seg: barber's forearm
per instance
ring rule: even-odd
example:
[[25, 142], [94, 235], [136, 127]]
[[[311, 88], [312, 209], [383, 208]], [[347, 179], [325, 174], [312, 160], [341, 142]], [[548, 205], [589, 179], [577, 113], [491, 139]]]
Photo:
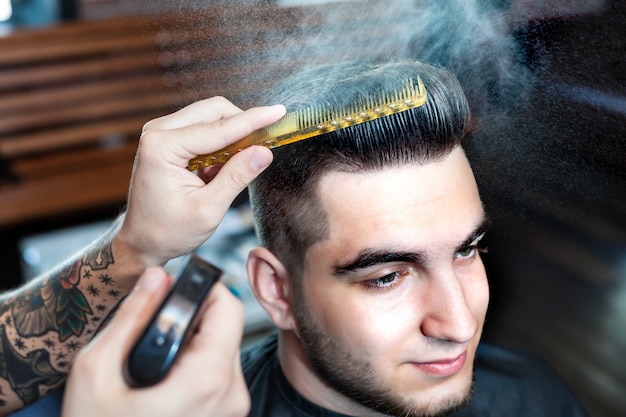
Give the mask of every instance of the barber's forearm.
[[272, 162], [272, 151], [262, 147], [253, 147], [240, 151], [217, 171], [190, 172], [187, 167], [190, 158], [216, 151], [276, 121], [286, 113], [283, 106], [256, 108], [243, 111], [223, 98], [217, 97], [194, 103], [172, 114], [152, 120], [144, 126], [130, 184], [126, 217], [120, 218], [110, 233], [62, 266], [0, 300], [0, 415], [4, 415], [39, 398], [47, 389], [59, 385], [63, 381], [78, 350], [87, 343], [128, 292], [146, 267], [160, 264], [194, 250], [212, 235], [235, 198], [261, 172]]
[[75, 356], [80, 348], [89, 341], [132, 288], [137, 278], [145, 268], [142, 257], [117, 236], [121, 218], [110, 231], [94, 243], [53, 270], [41, 276], [24, 286], [0, 297], [0, 415], [5, 415], [37, 400], [46, 391], [61, 384], [65, 379]]

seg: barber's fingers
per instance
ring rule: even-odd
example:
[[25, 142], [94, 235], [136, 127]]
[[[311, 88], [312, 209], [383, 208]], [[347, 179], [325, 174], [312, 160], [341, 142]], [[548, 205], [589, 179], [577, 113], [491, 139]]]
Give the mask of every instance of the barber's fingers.
[[[217, 377], [231, 377], [232, 359], [239, 356], [239, 350], [243, 334], [244, 316], [244, 309], [240, 301], [236, 299], [224, 285], [218, 282], [212, 288], [208, 299], [203, 305], [198, 326], [179, 359], [179, 365], [171, 372], [181, 379], [181, 373], [197, 380], [200, 369], [213, 369], [213, 373], [208, 373], [209, 382]], [[217, 364], [220, 369], [215, 369]]]
[[201, 204], [209, 205], [214, 199], [217, 194], [226, 202], [232, 201], [264, 170], [269, 166], [273, 158], [273, 154], [269, 149], [258, 146], [253, 146], [238, 153], [219, 169], [219, 171], [203, 189], [199, 190], [202, 200]]
[[[193, 380], [203, 385], [216, 397], [230, 398], [233, 393], [242, 400], [246, 400], [246, 390], [239, 362], [239, 352], [243, 334], [244, 318], [244, 309], [242, 303], [233, 296], [223, 284], [216, 282], [203, 306], [198, 327], [186, 347], [178, 358], [178, 362], [164, 382], [165, 386], [169, 385], [181, 380]], [[205, 372], [208, 368], [212, 372]], [[238, 391], [243, 392], [242, 397]]]
[[226, 99], [222, 97], [213, 97], [193, 103], [173, 113], [152, 120], [144, 125], [143, 131], [156, 129], [161, 130], [169, 130], [199, 123], [211, 123], [221, 119], [226, 118], [243, 111]]
[[[273, 158], [272, 152], [267, 149], [256, 149], [261, 147], [254, 145], [248, 149], [245, 149], [239, 152], [251, 152], [245, 156], [239, 156], [235, 155], [232, 157], [241, 160], [238, 162], [230, 163], [223, 176], [224, 177], [232, 179], [231, 184], [244, 183], [248, 183], [252, 181], [249, 179], [243, 179], [243, 181], [237, 181], [237, 171], [233, 171], [238, 163], [248, 163], [252, 169], [254, 175], [258, 175], [258, 173], [266, 168], [271, 162]], [[215, 178], [225, 164], [217, 164], [215, 165], [209, 165], [198, 170], [198, 175], [205, 183], [209, 183]]]
[[279, 120], [285, 113], [285, 108], [281, 105], [264, 107], [256, 107], [210, 123], [202, 122], [188, 125], [170, 130], [156, 129], [150, 128], [145, 130], [142, 136], [140, 146], [144, 148], [149, 147], [167, 156], [165, 160], [177, 166], [186, 167], [189, 160], [199, 155], [210, 153], [223, 148], [259, 129]]
[[235, 351], [239, 348], [243, 332], [244, 319], [245, 317], [243, 304], [222, 284], [218, 282], [212, 290], [205, 304], [197, 332], [200, 335], [209, 337], [224, 342], [223, 346], [230, 351]]

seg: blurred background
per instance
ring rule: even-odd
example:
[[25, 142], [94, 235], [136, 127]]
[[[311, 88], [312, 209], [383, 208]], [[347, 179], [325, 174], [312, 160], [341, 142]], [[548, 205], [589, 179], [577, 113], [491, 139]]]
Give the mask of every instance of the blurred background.
[[[136, 142], [142, 123], [202, 97], [223, 94], [242, 107], [262, 103], [263, 92], [280, 77], [305, 65], [347, 58], [362, 59], [411, 56], [445, 66], [455, 73], [465, 88], [476, 117], [475, 133], [466, 145], [493, 228], [488, 238], [489, 252], [485, 257], [493, 295], [483, 340], [531, 351], [554, 365], [593, 417], [622, 417], [626, 408], [626, 191], [626, 3], [620, 0], [479, 0], [382, 2], [272, 1], [0, 0], [0, 268], [3, 288], [11, 288], [54, 265], [101, 233], [123, 208]], [[227, 270], [229, 286], [245, 301], [249, 301], [248, 330], [251, 339], [270, 328], [247, 290], [242, 265], [248, 248], [255, 244], [245, 193], [236, 203], [218, 235], [199, 250], [203, 256]]]

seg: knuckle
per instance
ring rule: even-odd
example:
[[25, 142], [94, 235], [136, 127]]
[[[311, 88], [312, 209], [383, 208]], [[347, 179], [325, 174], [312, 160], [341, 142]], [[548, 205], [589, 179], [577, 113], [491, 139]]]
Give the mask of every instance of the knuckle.
[[145, 127], [144, 130], [140, 138], [139, 139], [140, 144], [144, 144], [153, 142], [157, 140], [161, 135], [159, 130], [151, 129], [145, 130]]
[[152, 152], [158, 152], [162, 145], [164, 141], [164, 132], [157, 130], [148, 130], [143, 133], [139, 139], [138, 148], [140, 154], [146, 154]]
[[223, 96], [218, 95], [209, 99], [209, 101], [212, 101], [216, 103], [217, 104], [230, 104], [230, 101], [228, 100]]
[[243, 172], [240, 170], [230, 171], [229, 179], [228, 183], [232, 189], [234, 191], [238, 192], [243, 190], [248, 185], [249, 181], [249, 176], [247, 172]]
[[151, 131], [152, 131], [152, 127], [154, 124], [154, 120], [150, 120], [144, 124], [142, 128], [141, 135], [142, 137], [147, 133]]
[[239, 179], [237, 179], [232, 182], [230, 186], [232, 192], [234, 193], [232, 197], [230, 197], [234, 199], [234, 194], [238, 194], [245, 189], [246, 185], [243, 180]]
[[217, 95], [219, 96], [213, 96], [209, 98], [203, 100], [197, 103], [200, 106], [207, 107], [211, 108], [215, 110], [224, 108], [233, 104], [225, 97]]

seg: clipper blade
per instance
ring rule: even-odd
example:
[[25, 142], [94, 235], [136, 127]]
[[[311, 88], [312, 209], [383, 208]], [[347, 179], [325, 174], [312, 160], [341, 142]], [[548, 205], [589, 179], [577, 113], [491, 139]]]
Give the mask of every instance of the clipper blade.
[[417, 84], [411, 79], [406, 80], [403, 84], [401, 89], [391, 92], [386, 91], [365, 99], [347, 108], [337, 109], [322, 108], [314, 107], [288, 113], [282, 119], [255, 132], [233, 144], [219, 151], [209, 154], [198, 156], [190, 160], [187, 168], [192, 171], [213, 165], [224, 163], [238, 152], [252, 145], [260, 145], [271, 149], [303, 140], [348, 127], [402, 112], [419, 107], [426, 102], [427, 94], [421, 79], [417, 77]]

